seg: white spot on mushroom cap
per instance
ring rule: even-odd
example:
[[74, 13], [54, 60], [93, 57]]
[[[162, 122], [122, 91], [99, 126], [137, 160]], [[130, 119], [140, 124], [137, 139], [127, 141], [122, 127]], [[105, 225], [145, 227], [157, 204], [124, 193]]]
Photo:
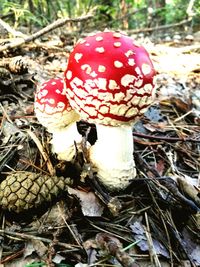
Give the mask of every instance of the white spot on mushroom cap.
[[136, 88], [140, 88], [142, 86], [143, 82], [143, 81], [142, 77], [138, 77], [138, 80], [135, 81], [134, 85]]
[[56, 82], [54, 81], [50, 83], [52, 84], [50, 85], [56, 85]]
[[153, 88], [152, 84], [148, 83], [149, 84], [145, 84], [144, 87], [144, 91], [150, 93], [153, 89]]
[[144, 95], [145, 92], [144, 87], [140, 87], [142, 88], [137, 89], [137, 94], [140, 95]]
[[149, 84], [146, 84], [142, 87], [138, 89], [137, 90], [137, 94], [140, 95], [144, 95], [145, 93], [149, 93], [147, 94], [151, 95], [153, 88], [152, 84], [148, 83]]
[[144, 75], [147, 75], [151, 73], [151, 69], [150, 65], [149, 65], [145, 63], [143, 63], [142, 66], [142, 71]]
[[72, 77], [72, 71], [70, 70], [68, 70], [66, 74], [66, 77], [69, 81]]
[[91, 77], [95, 78], [95, 77], [99, 75], [94, 71], [93, 70], [90, 74]]
[[140, 97], [140, 101], [138, 103], [139, 108], [141, 109], [143, 106], [148, 104], [148, 96], [142, 96], [144, 97]]
[[[84, 107], [84, 103], [83, 102], [79, 97], [75, 96], [74, 95], [74, 100], [79, 107], [79, 109], [83, 109]], [[76, 92], [77, 92], [77, 91], [76, 90]]]
[[119, 104], [121, 105], [117, 104], [113, 104], [115, 105], [111, 105], [110, 108], [110, 113], [114, 115], [123, 116], [126, 112], [128, 108], [128, 106], [124, 104]]
[[103, 40], [103, 37], [101, 36], [97, 36], [96, 38], [96, 42], [97, 40], [98, 42]]
[[138, 96], [136, 95], [133, 97], [132, 98], [130, 101], [130, 102], [129, 106], [133, 106], [131, 105], [135, 106], [139, 105], [140, 102], [143, 97], [144, 96]]
[[121, 46], [121, 42], [114, 42], [114, 47], [120, 47]]
[[95, 80], [96, 82], [97, 87], [102, 90], [107, 90], [107, 80], [104, 78], [99, 78]]
[[44, 89], [43, 89], [37, 92], [37, 98], [40, 99], [44, 98], [47, 94], [48, 96], [48, 90]]
[[127, 58], [128, 57], [135, 54], [132, 50], [128, 50], [125, 54]]
[[80, 97], [81, 98], [86, 97], [87, 95], [87, 91], [83, 88], [82, 90], [81, 88], [83, 84], [83, 81], [76, 77], [70, 82], [70, 85], [73, 90], [73, 93], [69, 87], [69, 90], [67, 90], [67, 94], [69, 95], [69, 98], [73, 98], [73, 96], [74, 94]]
[[122, 37], [121, 36], [121, 33], [117, 32], [114, 32], [113, 35], [113, 37], [118, 38]]
[[117, 61], [114, 61], [114, 65], [116, 68], [120, 68], [123, 67], [123, 63], [119, 61], [115, 60]]
[[58, 94], [62, 94], [62, 90], [58, 89], [57, 89], [54, 91]]
[[125, 96], [126, 95], [122, 92], [118, 92], [120, 93], [116, 93], [114, 97], [114, 99], [116, 102], [120, 102], [120, 101], [124, 100]]
[[99, 112], [103, 113], [101, 114], [105, 114], [109, 113], [109, 107], [105, 105], [103, 105], [99, 107]]
[[74, 57], [77, 63], [79, 63], [79, 60], [82, 58], [83, 54], [81, 53], [75, 53]]
[[96, 84], [94, 80], [90, 79], [86, 79], [85, 82], [84, 87], [87, 92], [89, 92], [91, 89], [92, 88], [96, 87]]
[[109, 83], [108, 88], [112, 90], [117, 89], [119, 89], [119, 85], [115, 82], [117, 81], [111, 79], [110, 81], [109, 79]]
[[137, 66], [135, 69], [136, 73], [139, 75], [141, 75], [141, 71], [139, 67]]
[[87, 41], [84, 39], [79, 39], [78, 43], [81, 44], [83, 44]]
[[100, 104], [101, 106], [101, 102], [97, 99], [92, 96], [90, 97], [90, 101], [87, 102], [88, 105], [92, 107], [96, 110], [99, 110]]
[[87, 73], [85, 74], [90, 74], [92, 70], [91, 66], [89, 64], [85, 64], [81, 66], [81, 69]]
[[133, 83], [136, 78], [134, 75], [127, 74], [125, 75], [121, 78], [121, 82], [122, 86], [126, 87], [127, 86], [132, 83]]
[[128, 63], [130, 66], [134, 66], [135, 64], [135, 60], [133, 58], [129, 58], [128, 61]]
[[98, 113], [98, 119], [99, 121], [103, 121], [104, 123], [105, 117], [100, 113]]
[[78, 86], [83, 86], [83, 81], [77, 77], [74, 77], [72, 81], [72, 82]]
[[100, 53], [104, 53], [105, 50], [104, 47], [97, 47], [96, 46], [95, 51]]
[[98, 67], [98, 71], [101, 72], [105, 72], [106, 71], [106, 67], [102, 65], [99, 65]]
[[97, 115], [97, 111], [94, 107], [88, 106], [84, 106], [84, 110], [82, 110], [90, 116], [92, 116], [96, 117]]
[[138, 114], [138, 110], [135, 106], [134, 108], [132, 107], [128, 109], [126, 113], [126, 117], [131, 117]]

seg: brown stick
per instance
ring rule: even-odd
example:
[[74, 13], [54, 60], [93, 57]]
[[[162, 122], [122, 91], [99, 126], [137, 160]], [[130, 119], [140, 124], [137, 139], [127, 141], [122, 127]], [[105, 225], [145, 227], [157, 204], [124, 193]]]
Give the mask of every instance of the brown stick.
[[55, 21], [49, 25], [39, 31], [35, 33], [30, 36], [24, 37], [26, 38], [21, 38], [14, 42], [9, 44], [3, 45], [5, 46], [0, 47], [0, 52], [4, 51], [9, 49], [18, 47], [26, 43], [32, 42], [41, 36], [51, 31], [63, 26], [64, 25], [69, 22], [78, 22], [82, 21], [87, 20], [93, 17], [93, 15], [89, 14], [87, 15], [76, 18], [69, 18], [59, 19]]
[[191, 22], [192, 18], [188, 18], [188, 19], [180, 21], [180, 22], [172, 24], [163, 25], [155, 27], [147, 28], [145, 28], [133, 30], [128, 31], [128, 33], [134, 34], [142, 32], [150, 32], [154, 31], [163, 30], [175, 27], [181, 26], [186, 24], [190, 22]]

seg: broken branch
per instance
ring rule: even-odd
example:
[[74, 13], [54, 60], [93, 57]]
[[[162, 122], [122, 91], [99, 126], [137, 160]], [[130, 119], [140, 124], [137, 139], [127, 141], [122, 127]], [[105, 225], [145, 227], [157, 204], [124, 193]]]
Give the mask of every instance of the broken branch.
[[30, 36], [25, 37], [18, 40], [12, 43], [7, 44], [1, 47], [0, 48], [0, 52], [4, 51], [9, 49], [18, 47], [22, 45], [33, 41], [45, 34], [62, 26], [69, 22], [78, 22], [82, 21], [87, 20], [93, 17], [91, 14], [90, 14], [76, 18], [69, 18], [59, 19], [55, 21], [49, 25], [39, 31], [35, 33]]

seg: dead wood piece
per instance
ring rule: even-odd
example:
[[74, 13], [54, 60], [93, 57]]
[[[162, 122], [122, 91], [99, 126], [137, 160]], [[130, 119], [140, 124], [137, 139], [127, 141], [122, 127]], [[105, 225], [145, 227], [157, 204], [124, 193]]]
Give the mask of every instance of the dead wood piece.
[[131, 257], [124, 251], [123, 251], [121, 242], [115, 237], [110, 235], [106, 233], [100, 233], [96, 235], [96, 240], [98, 247], [104, 251], [109, 255], [111, 255], [115, 257], [124, 267], [139, 267], [139, 266], [132, 257]]
[[0, 47], [0, 52], [2, 52], [9, 49], [19, 47], [22, 45], [33, 41], [45, 34], [51, 32], [51, 31], [63, 26], [67, 23], [70, 22], [78, 22], [87, 20], [93, 17], [91, 14], [87, 14], [89, 15], [82, 16], [78, 18], [69, 18], [59, 19], [55, 21], [49, 25], [39, 31], [35, 33], [30, 36], [27, 36], [17, 40], [16, 42], [16, 40], [13, 42]]

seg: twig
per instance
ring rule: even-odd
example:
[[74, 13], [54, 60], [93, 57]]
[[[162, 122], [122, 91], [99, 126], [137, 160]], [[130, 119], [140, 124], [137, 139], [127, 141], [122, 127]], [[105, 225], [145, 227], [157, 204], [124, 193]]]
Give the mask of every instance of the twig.
[[0, 52], [4, 51], [9, 49], [18, 47], [22, 45], [33, 41], [45, 34], [49, 32], [65, 25], [66, 23], [71, 22], [78, 22], [82, 21], [87, 20], [93, 17], [93, 15], [90, 14], [76, 18], [69, 18], [59, 19], [55, 21], [49, 25], [39, 31], [35, 33], [30, 36], [25, 37], [16, 41], [16, 40], [12, 43], [4, 45], [5, 46], [0, 47]]
[[20, 257], [21, 256], [22, 256], [25, 250], [25, 248], [22, 248], [22, 249], [10, 255], [5, 257], [5, 258], [0, 261], [0, 267], [6, 266], [6, 262], [13, 260]]
[[[50, 243], [53, 241], [50, 239], [36, 236], [23, 233], [19, 233], [7, 230], [0, 230], [0, 234], [13, 236], [19, 238], [29, 240], [39, 240], [46, 243]], [[67, 249], [73, 250], [76, 249], [80, 248], [80, 246], [76, 245], [69, 244], [61, 242], [57, 242], [58, 245], [66, 248]]]
[[41, 143], [37, 137], [31, 130], [27, 130], [27, 132], [31, 138], [32, 138], [36, 145], [37, 145], [38, 149], [42, 155], [45, 161], [46, 163], [47, 161], [47, 167], [49, 172], [52, 176], [55, 175], [55, 170], [49, 158], [42, 145], [41, 144]]
[[173, 137], [159, 136], [144, 134], [136, 132], [133, 132], [133, 136], [135, 136], [149, 139], [160, 140], [167, 141], [171, 143], [172, 142], [176, 142], [180, 141], [185, 142], [189, 142], [200, 143], [200, 139], [186, 138]]
[[57, 205], [60, 213], [60, 215], [62, 218], [69, 231], [78, 245], [79, 247], [83, 247], [82, 246], [79, 240], [79, 237], [77, 236], [76, 235], [71, 227], [67, 222], [64, 215], [63, 214], [63, 213], [59, 204]]
[[145, 231], [147, 240], [149, 247], [149, 252], [150, 256], [153, 266], [157, 267], [161, 267], [161, 265], [157, 255], [156, 251], [154, 247], [152, 238], [151, 236], [149, 224], [148, 217], [147, 213], [145, 211], [145, 218], [146, 224]]
[[[2, 259], [3, 250], [3, 247], [1, 245], [0, 250], [0, 263]], [[3, 216], [2, 224], [1, 228], [4, 229], [5, 227], [5, 216]], [[4, 240], [4, 235], [2, 235], [2, 239], [1, 241], [3, 244]]]

